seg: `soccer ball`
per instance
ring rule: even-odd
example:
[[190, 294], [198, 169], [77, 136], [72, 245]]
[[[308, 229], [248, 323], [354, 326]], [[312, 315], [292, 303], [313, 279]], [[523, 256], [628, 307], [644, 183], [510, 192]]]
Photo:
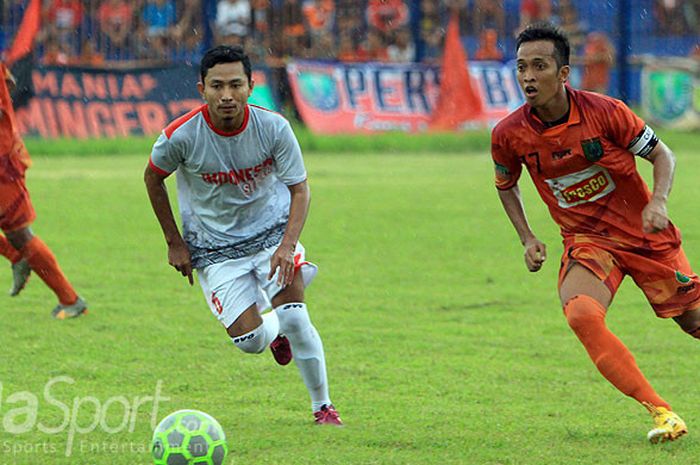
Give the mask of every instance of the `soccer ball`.
[[225, 435], [223, 430], [217, 420], [203, 412], [195, 410], [181, 410], [170, 414], [159, 423], [155, 430], [152, 441], [151, 449], [155, 465], [222, 465], [228, 452]]

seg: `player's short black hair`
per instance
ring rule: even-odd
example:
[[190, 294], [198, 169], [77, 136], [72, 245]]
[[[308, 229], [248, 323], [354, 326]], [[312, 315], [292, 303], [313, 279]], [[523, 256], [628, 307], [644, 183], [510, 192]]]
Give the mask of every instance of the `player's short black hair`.
[[219, 45], [206, 51], [200, 63], [200, 69], [202, 84], [204, 81], [209, 69], [220, 63], [242, 62], [249, 84], [252, 79], [252, 69], [250, 60], [248, 56], [244, 51], [242, 47], [238, 46]]
[[564, 33], [553, 25], [545, 22], [538, 22], [527, 26], [518, 36], [516, 42], [516, 53], [523, 43], [543, 40], [552, 42], [555, 50], [554, 58], [559, 68], [569, 64], [570, 54], [570, 44], [568, 39]]

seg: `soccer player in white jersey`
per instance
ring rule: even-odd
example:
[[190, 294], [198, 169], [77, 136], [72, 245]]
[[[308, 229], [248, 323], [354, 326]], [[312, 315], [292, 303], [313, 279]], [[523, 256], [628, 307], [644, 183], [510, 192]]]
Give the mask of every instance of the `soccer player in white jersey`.
[[[201, 286], [210, 308], [237, 347], [246, 353], [259, 354], [269, 345], [277, 362], [284, 365], [293, 357], [309, 392], [316, 424], [343, 424], [329, 397], [324, 351], [320, 336], [310, 320], [304, 300], [304, 290], [316, 273], [316, 266], [304, 260], [304, 249], [298, 241], [308, 212], [310, 196], [301, 150], [289, 124], [281, 115], [247, 103], [254, 86], [249, 58], [240, 47], [218, 46], [206, 52], [201, 62], [201, 81], [196, 85], [206, 103], [177, 119], [165, 128], [154, 145], [144, 177], [149, 198], [166, 240], [169, 263], [193, 284], [193, 270], [197, 271]], [[175, 171], [182, 226], [182, 235], [173, 216], [164, 180]], [[261, 314], [271, 303], [273, 310]]]

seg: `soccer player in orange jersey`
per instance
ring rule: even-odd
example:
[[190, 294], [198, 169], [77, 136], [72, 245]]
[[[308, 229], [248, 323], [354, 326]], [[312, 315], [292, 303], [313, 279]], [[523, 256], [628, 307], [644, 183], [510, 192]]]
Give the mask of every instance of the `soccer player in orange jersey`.
[[30, 227], [36, 216], [25, 183], [25, 171], [32, 164], [28, 153], [17, 131], [9, 88], [15, 82], [4, 63], [0, 62], [0, 140], [0, 228], [5, 235], [0, 235], [0, 254], [11, 262], [14, 282], [9, 295], [16, 296], [24, 288], [32, 269], [52, 289], [60, 301], [51, 313], [55, 318], [62, 319], [80, 316], [87, 310], [86, 304], [76, 293], [62, 272], [53, 253], [39, 237], [33, 235]]
[[[566, 37], [549, 24], [536, 24], [525, 29], [517, 38], [517, 75], [526, 103], [499, 122], [492, 132], [492, 154], [495, 165], [496, 184], [501, 202], [524, 247], [526, 267], [533, 272], [539, 271], [546, 259], [546, 247], [533, 233], [525, 214], [518, 187], [522, 166], [526, 167], [538, 191], [561, 230], [564, 248], [559, 275], [559, 294], [567, 321], [604, 377], [623, 393], [634, 398], [649, 410], [656, 426], [647, 434], [651, 442], [674, 440], [687, 432], [686, 424], [671, 410], [670, 405], [655, 392], [638, 367], [630, 351], [606, 326], [604, 315], [625, 275], [630, 275], [645, 295], [658, 317], [673, 318], [691, 337], [700, 338], [700, 279], [692, 271], [681, 246], [680, 233], [668, 218], [666, 203], [671, 187], [675, 161], [671, 150], [623, 102], [598, 94], [575, 90], [568, 86], [570, 48]], [[653, 164], [653, 192], [649, 190], [636, 169], [636, 156]]]

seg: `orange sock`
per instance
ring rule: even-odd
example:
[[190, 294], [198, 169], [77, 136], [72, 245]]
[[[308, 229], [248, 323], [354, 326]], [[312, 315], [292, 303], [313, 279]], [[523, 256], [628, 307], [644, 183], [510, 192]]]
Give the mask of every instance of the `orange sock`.
[[78, 297], [73, 288], [61, 270], [53, 253], [43, 241], [35, 235], [21, 250], [22, 255], [27, 259], [31, 268], [54, 292], [58, 298], [60, 303], [64, 305], [71, 305], [75, 303]]
[[585, 295], [577, 295], [569, 300], [564, 307], [564, 312], [570, 326], [584, 346], [592, 360], [602, 375], [620, 391], [641, 403], [647, 402], [659, 407], [664, 407], [670, 410], [670, 405], [657, 394], [639, 369], [632, 354], [627, 348], [607, 327], [605, 323], [606, 309], [594, 299]]
[[17, 262], [21, 259], [21, 255], [9, 242], [5, 236], [0, 235], [0, 255], [4, 256], [13, 264]]

